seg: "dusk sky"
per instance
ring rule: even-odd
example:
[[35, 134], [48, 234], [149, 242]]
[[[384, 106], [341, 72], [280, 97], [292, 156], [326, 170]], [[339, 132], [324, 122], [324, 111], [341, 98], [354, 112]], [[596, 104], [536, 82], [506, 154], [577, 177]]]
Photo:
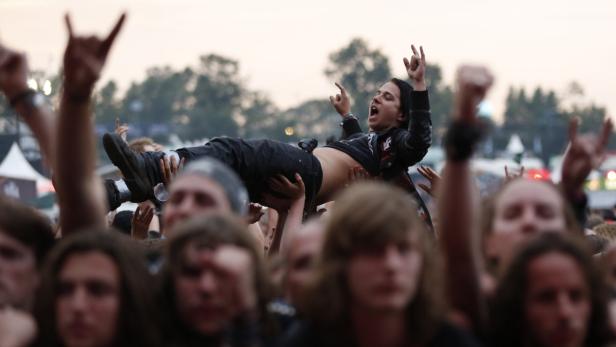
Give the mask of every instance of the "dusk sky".
[[80, 33], [106, 34], [122, 11], [128, 11], [128, 20], [113, 49], [102, 82], [114, 78], [124, 91], [131, 81], [143, 79], [147, 67], [167, 65], [178, 68], [196, 64], [200, 54], [217, 53], [238, 60], [248, 87], [266, 92], [280, 107], [288, 107], [310, 98], [327, 96], [337, 91], [323, 73], [329, 53], [344, 46], [354, 37], [363, 37], [372, 47], [381, 49], [390, 59], [395, 76], [404, 76], [402, 57], [409, 56], [411, 43], [423, 45], [429, 61], [442, 65], [446, 82], [452, 82], [456, 66], [462, 63], [480, 63], [489, 66], [498, 78], [489, 99], [499, 118], [508, 86], [538, 86], [563, 91], [570, 81], [577, 81], [585, 88], [586, 99], [608, 107], [613, 117], [616, 112], [616, 31], [616, 0], [528, 0], [506, 1], [471, 0], [413, 1], [408, 0], [356, 1], [315, 0], [309, 1], [279, 0], [242, 1], [178, 0], [0, 0], [0, 39], [4, 44], [27, 53], [32, 67], [53, 73], [57, 71], [66, 41], [66, 32], [62, 17], [67, 10], [71, 13], [75, 30]]

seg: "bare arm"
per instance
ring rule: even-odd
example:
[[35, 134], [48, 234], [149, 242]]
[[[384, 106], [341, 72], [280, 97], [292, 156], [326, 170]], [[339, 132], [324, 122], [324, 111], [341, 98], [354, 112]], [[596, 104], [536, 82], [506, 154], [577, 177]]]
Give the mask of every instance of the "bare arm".
[[[39, 143], [40, 148], [47, 165], [51, 166], [54, 161], [55, 151], [55, 115], [47, 103], [42, 96], [29, 89], [27, 82], [29, 71], [28, 63], [24, 54], [18, 53], [0, 44], [0, 90], [13, 105], [15, 110], [28, 125]], [[38, 100], [33, 98], [41, 98]]]
[[[448, 282], [448, 293], [452, 307], [457, 313], [461, 313], [474, 330], [481, 330], [485, 317], [485, 304], [480, 287], [481, 265], [480, 248], [480, 236], [478, 232], [478, 197], [473, 183], [469, 160], [472, 152], [464, 156], [454, 152], [461, 143], [455, 143], [453, 132], [462, 130], [454, 125], [449, 129], [448, 140], [452, 142], [446, 144], [447, 159], [442, 178], [439, 183], [439, 197], [437, 201], [440, 219], [439, 228], [440, 242], [445, 258]], [[472, 127], [476, 125], [475, 107], [484, 96], [493, 81], [488, 71], [483, 68], [465, 66], [458, 70], [458, 88], [454, 113], [454, 123], [466, 127]]]
[[64, 58], [64, 88], [61, 101], [58, 123], [57, 161], [55, 167], [56, 187], [61, 208], [60, 215], [63, 231], [66, 235], [83, 228], [101, 226], [105, 226], [105, 204], [102, 183], [95, 173], [96, 158], [95, 151], [95, 138], [92, 125], [91, 95], [95, 84], [99, 77], [109, 51], [126, 17], [122, 15], [109, 36], [103, 40], [95, 37], [84, 38], [74, 35], [69, 16], [66, 17], [69, 39]]
[[285, 177], [280, 175], [275, 178], [270, 179], [270, 189], [280, 195], [286, 196], [282, 198], [275, 197], [271, 194], [266, 194], [264, 198], [265, 202], [271, 207], [277, 210], [279, 216], [275, 234], [268, 250], [269, 255], [275, 254], [280, 250], [281, 246], [285, 244], [284, 237], [285, 232], [292, 232], [301, 226], [305, 202], [305, 186], [301, 177], [299, 174], [295, 174], [296, 183], [292, 183]]

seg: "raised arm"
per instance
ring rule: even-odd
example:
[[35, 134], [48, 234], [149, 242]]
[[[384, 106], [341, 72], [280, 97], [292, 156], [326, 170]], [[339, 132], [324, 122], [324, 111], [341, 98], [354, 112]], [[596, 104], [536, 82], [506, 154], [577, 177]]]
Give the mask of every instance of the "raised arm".
[[481, 331], [485, 316], [485, 304], [480, 287], [481, 265], [480, 238], [478, 225], [479, 197], [473, 183], [470, 163], [470, 159], [481, 134], [476, 117], [476, 107], [483, 98], [494, 80], [489, 71], [482, 67], [464, 66], [458, 70], [456, 100], [453, 121], [448, 130], [445, 140], [446, 162], [439, 185], [437, 204], [439, 218], [438, 233], [445, 260], [448, 296], [454, 312], [461, 315], [468, 326], [477, 331]]
[[613, 125], [610, 118], [606, 118], [600, 131], [598, 136], [591, 134], [578, 135], [578, 131], [579, 119], [576, 117], [570, 120], [569, 129], [569, 143], [567, 148], [563, 157], [561, 180], [560, 185], [565, 196], [573, 208], [581, 228], [585, 227], [587, 198], [584, 189], [584, 183], [591, 171], [598, 168], [606, 157], [606, 148], [613, 129]]
[[358, 120], [350, 111], [350, 98], [346, 90], [342, 85], [337, 82], [335, 82], [336, 87], [341, 91], [334, 96], [330, 96], [330, 102], [335, 109], [337, 113], [341, 116], [341, 123], [342, 131], [340, 139], [346, 139], [350, 137], [355, 134], [362, 133], [362, 130]]
[[293, 232], [300, 227], [303, 219], [303, 214], [305, 203], [305, 185], [300, 175], [295, 173], [295, 182], [289, 181], [285, 176], [281, 175], [270, 178], [268, 183], [270, 192], [264, 194], [263, 199], [268, 206], [275, 209], [278, 213], [278, 223], [276, 228], [276, 232], [268, 249], [269, 256], [278, 253], [281, 247], [286, 245], [285, 236], [288, 232]]
[[64, 88], [61, 99], [58, 126], [57, 161], [55, 167], [55, 178], [60, 207], [60, 213], [63, 232], [67, 234], [83, 228], [105, 225], [105, 204], [102, 183], [95, 173], [96, 156], [95, 151], [95, 137], [92, 124], [91, 98], [94, 87], [99, 78], [112, 44], [119, 33], [126, 15], [120, 17], [110, 34], [105, 38], [75, 36], [69, 15], [65, 18], [69, 37], [64, 57]]
[[51, 167], [55, 157], [55, 115], [43, 96], [28, 87], [27, 82], [29, 71], [28, 63], [25, 55], [14, 51], [0, 44], [0, 89], [6, 97], [10, 104], [20, 116], [29, 126], [39, 143], [40, 148], [46, 163]]
[[420, 161], [425, 155], [431, 144], [432, 130], [432, 125], [430, 111], [430, 105], [425, 77], [426, 65], [426, 58], [422, 46], [418, 52], [413, 44], [412, 47], [413, 54], [410, 60], [405, 57], [403, 61], [413, 89], [411, 93], [411, 108], [408, 121], [408, 131], [398, 132], [394, 141], [397, 147], [397, 152], [402, 163], [408, 167]]

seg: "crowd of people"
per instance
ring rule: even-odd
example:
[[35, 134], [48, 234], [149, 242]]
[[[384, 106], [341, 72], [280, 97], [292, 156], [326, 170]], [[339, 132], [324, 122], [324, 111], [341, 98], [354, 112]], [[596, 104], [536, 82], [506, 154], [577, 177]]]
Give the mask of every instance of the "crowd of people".
[[[32, 208], [6, 197], [0, 197], [0, 347], [51, 346], [79, 347], [162, 346], [527, 346], [611, 346], [616, 338], [616, 249], [609, 224], [589, 218], [584, 183], [590, 172], [601, 164], [613, 126], [608, 118], [595, 135], [577, 135], [578, 119], [572, 119], [559, 185], [509, 174], [496, 194], [481, 199], [471, 171], [471, 157], [486, 131], [477, 117], [477, 107], [494, 81], [490, 72], [482, 66], [461, 66], [457, 73], [454, 108], [444, 141], [446, 161], [442, 174], [423, 167], [420, 171], [432, 184], [424, 187], [436, 200], [436, 211], [428, 212], [407, 172], [409, 167], [421, 161], [431, 145], [429, 87], [426, 82], [426, 57], [422, 47], [403, 60], [409, 81], [393, 78], [377, 89], [370, 103], [367, 132], [351, 112], [350, 96], [342, 85], [330, 101], [341, 117], [341, 137], [325, 146], [295, 146], [270, 140], [215, 138], [201, 146], [168, 150], [146, 138], [126, 142], [126, 127], [103, 136], [104, 150], [122, 174], [122, 180], [103, 180], [95, 174], [96, 161], [92, 103], [93, 91], [126, 18], [123, 14], [106, 38], [79, 36], [66, 16], [68, 42], [63, 59], [61, 99], [56, 109], [28, 86], [28, 64], [25, 55], [0, 44], [0, 91], [38, 140], [45, 161], [52, 170], [60, 211], [59, 223], [53, 223]], [[140, 204], [134, 212], [115, 212], [127, 200]]]

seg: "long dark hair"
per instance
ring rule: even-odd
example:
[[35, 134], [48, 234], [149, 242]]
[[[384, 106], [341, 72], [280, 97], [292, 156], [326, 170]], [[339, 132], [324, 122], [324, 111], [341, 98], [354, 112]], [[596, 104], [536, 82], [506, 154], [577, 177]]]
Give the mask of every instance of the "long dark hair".
[[[233, 245], [248, 251], [252, 258], [256, 292], [257, 296], [259, 316], [263, 335], [267, 337], [275, 332], [272, 320], [267, 312], [267, 305], [271, 297], [272, 290], [267, 275], [262, 254], [247, 229], [243, 221], [225, 214], [212, 213], [206, 215], [193, 218], [175, 227], [171, 237], [166, 246], [165, 253], [166, 262], [160, 274], [160, 282], [159, 301], [166, 312], [164, 326], [165, 339], [169, 342], [177, 343], [187, 339], [200, 339], [205, 341], [206, 336], [199, 336], [182, 322], [177, 311], [176, 298], [174, 287], [174, 277], [180, 272], [185, 252], [190, 245], [213, 249], [222, 245]], [[209, 337], [213, 341], [217, 341], [216, 337]]]
[[612, 340], [613, 336], [610, 329], [607, 309], [608, 305], [608, 294], [607, 287], [596, 264], [583, 243], [572, 236], [555, 233], [544, 233], [539, 235], [527, 244], [515, 257], [500, 281], [491, 306], [491, 321], [490, 338], [495, 345], [506, 347], [517, 347], [525, 345], [529, 331], [525, 321], [524, 300], [528, 287], [528, 268], [530, 263], [539, 257], [549, 253], [559, 253], [570, 257], [577, 263], [590, 290], [591, 312], [587, 327], [586, 346], [601, 346]]
[[39, 332], [34, 346], [54, 347], [63, 345], [58, 336], [56, 321], [57, 316], [56, 307], [59, 285], [58, 276], [69, 257], [73, 255], [91, 252], [100, 252], [112, 259], [116, 266], [120, 275], [120, 311], [118, 315], [116, 335], [114, 342], [114, 346], [128, 347], [139, 346], [147, 347], [159, 345], [157, 314], [153, 310], [151, 280], [145, 266], [143, 258], [139, 256], [139, 251], [128, 237], [123, 236], [114, 231], [104, 230], [92, 230], [78, 233], [65, 238], [52, 250], [43, 268], [41, 282], [36, 298], [34, 312]]

